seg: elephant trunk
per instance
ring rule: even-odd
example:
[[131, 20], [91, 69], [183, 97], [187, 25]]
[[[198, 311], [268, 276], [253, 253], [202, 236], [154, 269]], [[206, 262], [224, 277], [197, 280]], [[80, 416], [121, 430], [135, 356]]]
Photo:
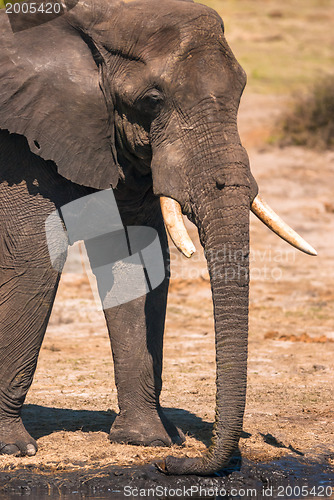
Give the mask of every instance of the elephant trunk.
[[[237, 448], [242, 429], [246, 392], [247, 366], [248, 308], [249, 278], [249, 216], [251, 196], [249, 183], [238, 185], [234, 182], [226, 182], [220, 190], [216, 183], [209, 188], [194, 195], [195, 217], [206, 256], [210, 276], [214, 309], [216, 356], [216, 415], [212, 443], [206, 454], [199, 458], [183, 458], [167, 457], [163, 463], [157, 464], [162, 471], [169, 474], [190, 474], [207, 475], [217, 472], [228, 464], [233, 453]], [[235, 171], [235, 166], [230, 166], [231, 172]]]

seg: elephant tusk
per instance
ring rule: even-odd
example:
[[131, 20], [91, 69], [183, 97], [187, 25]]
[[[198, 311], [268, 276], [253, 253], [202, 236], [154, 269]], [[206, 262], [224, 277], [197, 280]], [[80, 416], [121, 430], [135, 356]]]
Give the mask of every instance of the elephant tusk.
[[179, 203], [171, 198], [161, 196], [160, 201], [161, 209], [164, 221], [168, 232], [173, 242], [177, 248], [185, 257], [190, 258], [196, 250], [184, 224], [182, 216], [181, 207]]
[[287, 242], [296, 248], [310, 255], [316, 256], [317, 254], [316, 250], [308, 243], [276, 214], [272, 208], [258, 196], [256, 196], [251, 206], [251, 211], [270, 229]]

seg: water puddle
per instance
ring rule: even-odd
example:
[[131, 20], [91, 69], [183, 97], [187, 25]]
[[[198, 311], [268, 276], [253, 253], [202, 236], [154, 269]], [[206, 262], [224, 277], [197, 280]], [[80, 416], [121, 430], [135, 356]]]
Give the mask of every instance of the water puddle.
[[334, 471], [329, 461], [330, 456], [318, 456], [313, 460], [288, 455], [278, 460], [266, 463], [256, 463], [246, 460], [233, 471], [223, 472], [221, 477], [164, 476], [151, 465], [139, 467], [123, 468], [110, 466], [99, 469], [85, 469], [70, 471], [52, 471], [26, 468], [0, 471], [0, 500], [22, 497], [37, 500], [60, 498], [67, 500], [74, 500], [95, 498], [102, 500], [111, 498], [118, 500], [140, 498], [161, 499], [182, 498], [205, 499], [243, 499], [247, 500], [270, 499], [334, 499]]

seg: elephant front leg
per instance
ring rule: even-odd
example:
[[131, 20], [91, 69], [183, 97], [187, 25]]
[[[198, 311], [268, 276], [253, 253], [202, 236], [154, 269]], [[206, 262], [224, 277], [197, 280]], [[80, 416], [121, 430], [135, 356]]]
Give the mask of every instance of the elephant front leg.
[[[21, 232], [19, 252], [26, 256], [31, 255], [32, 259], [23, 266], [18, 265], [19, 255], [15, 260], [15, 252], [13, 247], [13, 257], [4, 262], [11, 242], [14, 238], [6, 240], [6, 245], [0, 245], [2, 253], [0, 260], [0, 290], [1, 294], [0, 309], [0, 454], [27, 455], [35, 455], [38, 446], [35, 441], [26, 430], [21, 419], [21, 409], [35, 372], [39, 352], [49, 318], [59, 279], [59, 273], [49, 267], [44, 267], [42, 262], [40, 268], [34, 267], [33, 257], [42, 260], [41, 249], [29, 237], [25, 242]], [[44, 248], [45, 260], [48, 258]], [[2, 243], [6, 237], [2, 234]]]
[[[21, 419], [21, 409], [35, 372], [38, 356], [51, 311], [60, 277], [60, 270], [64, 262], [67, 249], [67, 238], [62, 229], [52, 225], [52, 237], [48, 246], [45, 220], [57, 208], [52, 200], [58, 177], [53, 176], [43, 162], [32, 159], [27, 154], [23, 162], [21, 158], [22, 151], [9, 148], [6, 142], [0, 150], [5, 151], [4, 158], [0, 157], [1, 175], [8, 180], [0, 183], [0, 368], [0, 454], [33, 455], [37, 452], [37, 444], [25, 429]], [[52, 246], [59, 258], [58, 271], [52, 267], [49, 252]], [[28, 180], [17, 183], [17, 179], [25, 179], [27, 175]], [[26, 166], [31, 160], [30, 169]], [[29, 181], [34, 178], [34, 183]]]
[[12, 454], [17, 456], [24, 455], [35, 455], [37, 448], [37, 444], [33, 438], [27, 432], [22, 422], [20, 414], [22, 406], [27, 392], [31, 384], [36, 365], [38, 353], [38, 348], [42, 339], [32, 339], [27, 336], [26, 341], [22, 341], [23, 333], [17, 323], [17, 313], [10, 306], [10, 304], [2, 304], [0, 308], [1, 325], [0, 340], [0, 359], [1, 363], [0, 370], [0, 378], [1, 382], [0, 391], [0, 454]]
[[128, 303], [105, 311], [110, 337], [114, 361], [115, 378], [118, 394], [118, 401], [120, 412], [112, 426], [109, 439], [113, 442], [122, 442], [130, 444], [152, 446], [170, 446], [174, 443], [181, 444], [185, 439], [181, 430], [168, 420], [160, 406], [159, 399], [162, 383], [161, 379], [162, 363], [163, 336], [168, 283], [166, 278], [161, 285], [144, 297], [139, 298]]
[[59, 278], [58, 273], [52, 270], [28, 269], [23, 270], [19, 273], [11, 269], [1, 269], [1, 285], [2, 299], [0, 307], [0, 415], [0, 454], [29, 455], [35, 455], [38, 446], [35, 441], [26, 430], [21, 419], [21, 409], [35, 372], [39, 352], [46, 328]]
[[[159, 398], [162, 384], [161, 375], [162, 369], [163, 339], [169, 278], [169, 259], [167, 238], [160, 210], [159, 201], [155, 198], [134, 210], [127, 211], [127, 203], [122, 210], [122, 203], [118, 204], [123, 223], [131, 230], [131, 226], [149, 226], [154, 228], [158, 233], [163, 254], [166, 276], [160, 285], [145, 295], [117, 306], [104, 309], [111, 343], [114, 362], [115, 379], [118, 395], [119, 414], [113, 424], [110, 433], [110, 441], [140, 445], [155, 446], [170, 446], [174, 443], [181, 444], [185, 439], [183, 433], [173, 423], [168, 420], [160, 406]], [[92, 264], [90, 248], [86, 245], [87, 251]], [[99, 279], [105, 279], [96, 274], [99, 287]]]

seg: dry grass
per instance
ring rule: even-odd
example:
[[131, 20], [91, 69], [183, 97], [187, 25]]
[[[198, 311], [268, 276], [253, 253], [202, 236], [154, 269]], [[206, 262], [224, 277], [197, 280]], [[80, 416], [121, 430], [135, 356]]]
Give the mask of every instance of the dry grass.
[[296, 96], [290, 109], [282, 115], [277, 126], [277, 133], [276, 140], [280, 146], [296, 145], [322, 149], [326, 148], [330, 149], [334, 149], [334, 76], [328, 75], [311, 88], [309, 92]]

